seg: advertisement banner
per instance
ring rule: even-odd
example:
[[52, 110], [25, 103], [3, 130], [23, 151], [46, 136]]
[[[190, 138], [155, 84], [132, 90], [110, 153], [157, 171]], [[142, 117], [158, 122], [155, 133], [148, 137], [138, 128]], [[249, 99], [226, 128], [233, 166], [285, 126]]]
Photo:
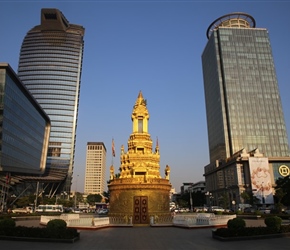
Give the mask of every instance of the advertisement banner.
[[269, 167], [268, 158], [263, 157], [263, 158], [254, 157], [250, 157], [249, 159], [249, 163], [250, 171], [253, 196], [259, 199], [260, 200], [260, 204], [274, 204], [273, 194], [273, 190], [271, 180], [270, 170]]

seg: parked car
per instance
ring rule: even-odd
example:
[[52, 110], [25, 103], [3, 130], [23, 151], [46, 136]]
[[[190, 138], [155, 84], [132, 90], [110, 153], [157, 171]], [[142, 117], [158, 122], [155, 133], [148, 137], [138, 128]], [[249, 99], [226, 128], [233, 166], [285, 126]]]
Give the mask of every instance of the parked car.
[[252, 213], [256, 212], [256, 209], [253, 207], [248, 207], [244, 208], [243, 212], [244, 210], [244, 213]]
[[100, 209], [97, 211], [98, 215], [107, 215], [109, 211], [108, 210], [108, 209], [107, 209], [104, 208]]
[[225, 212], [225, 209], [219, 206], [211, 206], [209, 209], [210, 212], [216, 212], [220, 211], [221, 212]]
[[75, 208], [73, 211], [73, 213], [82, 213], [82, 212], [79, 208]]
[[208, 208], [206, 207], [194, 207], [193, 210], [195, 212], [207, 212], [208, 210]]
[[176, 213], [180, 213], [189, 212], [190, 211], [189, 208], [175, 208], [174, 211]]
[[33, 207], [26, 207], [24, 208], [18, 208], [12, 209], [12, 213], [24, 213], [28, 214], [29, 213], [33, 213]]
[[271, 212], [271, 208], [263, 207], [259, 207], [258, 210], [259, 211], [263, 214], [270, 214]]

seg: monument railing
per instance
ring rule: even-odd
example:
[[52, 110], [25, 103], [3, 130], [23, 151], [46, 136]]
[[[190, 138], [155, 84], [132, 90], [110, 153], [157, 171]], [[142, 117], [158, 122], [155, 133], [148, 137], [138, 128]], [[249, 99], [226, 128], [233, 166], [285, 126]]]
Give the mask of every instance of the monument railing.
[[123, 225], [132, 225], [132, 216], [130, 215], [120, 215], [122, 216], [116, 215], [118, 216], [110, 216], [109, 219], [109, 224], [118, 225], [122, 224]]
[[81, 216], [80, 218], [79, 214], [62, 214], [64, 215], [56, 216], [41, 216], [40, 223], [46, 225], [50, 220], [59, 219], [66, 221], [68, 227], [79, 226], [99, 226], [108, 225], [110, 224], [109, 219], [109, 217], [99, 217], [95, 218], [94, 216]]
[[[198, 213], [194, 214], [190, 213], [191, 214], [179, 214], [172, 216], [169, 214], [153, 214], [149, 215], [150, 225], [162, 226], [166, 225], [181, 226], [188, 227], [201, 226], [205, 226], [226, 225], [230, 219], [236, 218], [236, 215], [216, 215], [212, 213]], [[46, 225], [50, 220], [57, 219], [62, 219], [66, 221], [68, 227], [92, 227], [116, 225], [129, 226], [133, 226], [132, 219], [132, 215], [116, 215], [107, 217], [101, 217], [87, 216], [83, 217], [78, 214], [67, 214], [69, 215], [53, 216], [41, 216], [40, 223]]]
[[162, 214], [160, 215], [149, 215], [150, 219], [150, 223], [151, 225], [156, 224], [160, 225], [163, 224], [172, 224], [173, 216], [169, 214]]
[[179, 215], [175, 215], [173, 219], [173, 225], [182, 226], [188, 226], [209, 225], [226, 225], [228, 221], [229, 220], [237, 217], [235, 216], [237, 215], [216, 215], [212, 213], [196, 213], [198, 214]]

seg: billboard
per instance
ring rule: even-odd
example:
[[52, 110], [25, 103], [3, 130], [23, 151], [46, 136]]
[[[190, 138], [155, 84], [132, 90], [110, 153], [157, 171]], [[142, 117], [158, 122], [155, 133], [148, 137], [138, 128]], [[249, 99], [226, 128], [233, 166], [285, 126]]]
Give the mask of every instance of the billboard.
[[261, 158], [255, 157], [250, 157], [249, 160], [249, 165], [251, 181], [252, 186], [253, 196], [254, 196], [260, 200], [260, 204], [274, 204], [273, 193], [270, 170], [269, 167], [268, 158], [262, 157]]

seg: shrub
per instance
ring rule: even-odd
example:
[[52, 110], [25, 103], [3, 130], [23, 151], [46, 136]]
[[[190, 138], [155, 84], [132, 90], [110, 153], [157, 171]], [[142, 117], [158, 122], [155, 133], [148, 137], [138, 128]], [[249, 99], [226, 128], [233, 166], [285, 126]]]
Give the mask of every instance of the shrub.
[[228, 221], [227, 226], [230, 229], [234, 230], [238, 230], [246, 227], [246, 223], [245, 223], [244, 219], [238, 217], [233, 219], [232, 219]]
[[243, 212], [239, 210], [237, 210], [236, 213], [238, 215], [243, 214]]
[[[217, 236], [224, 237], [236, 237], [251, 236], [268, 235], [272, 235], [277, 233], [275, 229], [267, 227], [246, 227], [239, 230], [235, 230], [227, 228], [219, 228], [213, 233]], [[285, 231], [287, 230], [286, 228]]]
[[16, 224], [14, 220], [10, 218], [3, 218], [5, 219], [1, 219], [0, 222], [0, 230], [11, 229], [15, 228]]
[[265, 223], [267, 227], [272, 228], [278, 231], [279, 231], [282, 223], [282, 219], [280, 217], [276, 216], [271, 216], [273, 217], [266, 217], [264, 220]]
[[38, 227], [31, 227], [17, 226], [12, 230], [6, 230], [0, 231], [0, 235], [3, 236], [17, 237], [24, 238], [34, 238], [49, 239], [47, 238], [54, 239], [72, 239], [79, 236], [77, 229], [73, 228], [67, 228], [63, 230], [58, 230], [54, 231], [46, 228]]
[[52, 230], [61, 230], [66, 229], [67, 225], [67, 224], [64, 220], [60, 219], [53, 219], [55, 220], [50, 220], [47, 224], [47, 229]]
[[257, 215], [262, 215], [261, 211], [257, 210], [256, 210], [254, 214]]
[[286, 225], [281, 225], [280, 230], [281, 233], [289, 233], [290, 231], [290, 224]]

